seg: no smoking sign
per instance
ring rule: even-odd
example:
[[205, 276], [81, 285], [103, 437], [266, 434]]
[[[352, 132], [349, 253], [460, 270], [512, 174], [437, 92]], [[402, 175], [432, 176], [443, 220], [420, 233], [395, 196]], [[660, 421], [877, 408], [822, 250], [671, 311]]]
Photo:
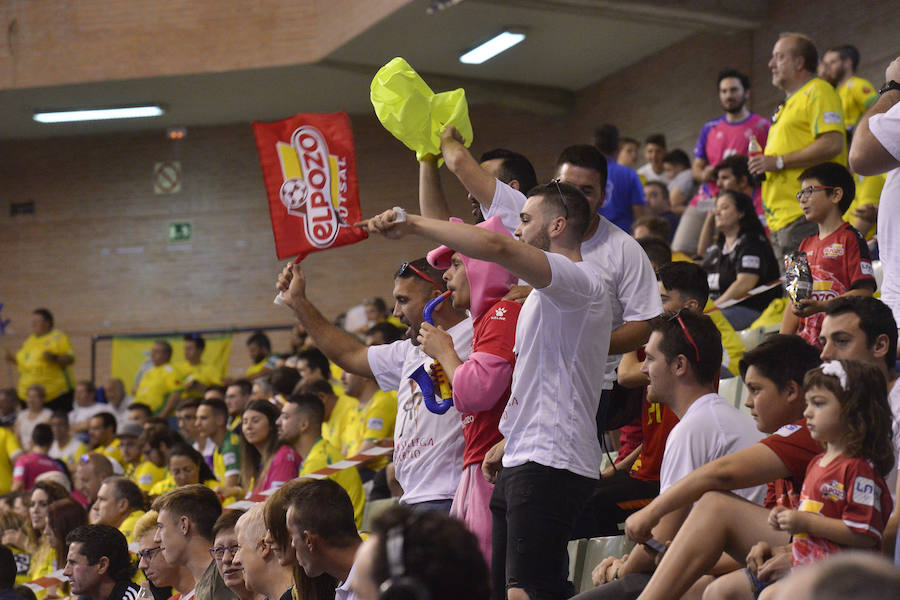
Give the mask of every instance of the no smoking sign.
[[154, 193], [158, 195], [172, 194], [180, 192], [182, 185], [182, 173], [180, 161], [155, 162], [153, 174], [153, 183]]

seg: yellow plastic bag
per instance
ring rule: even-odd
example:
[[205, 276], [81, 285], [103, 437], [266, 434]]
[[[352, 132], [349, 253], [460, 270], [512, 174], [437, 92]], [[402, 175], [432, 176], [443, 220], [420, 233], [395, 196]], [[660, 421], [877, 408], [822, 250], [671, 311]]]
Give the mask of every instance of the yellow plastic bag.
[[409, 148], [416, 152], [417, 160], [421, 160], [428, 156], [440, 156], [440, 134], [445, 125], [453, 125], [465, 139], [465, 146], [469, 147], [474, 139], [464, 90], [460, 88], [452, 91], [435, 94], [431, 89], [403, 58], [398, 57], [391, 60], [377, 72], [371, 84], [370, 97], [378, 119], [388, 131]]
[[781, 323], [785, 311], [789, 305], [789, 300], [786, 298], [776, 298], [771, 302], [758, 319], [751, 324], [747, 329], [760, 328], [767, 328]]

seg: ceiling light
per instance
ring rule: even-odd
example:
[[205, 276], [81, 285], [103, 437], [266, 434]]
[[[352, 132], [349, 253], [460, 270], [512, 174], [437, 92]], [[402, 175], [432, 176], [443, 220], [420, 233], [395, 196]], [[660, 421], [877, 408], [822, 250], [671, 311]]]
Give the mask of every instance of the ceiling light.
[[460, 56], [460, 62], [467, 64], [481, 64], [512, 47], [516, 45], [525, 39], [525, 34], [520, 32], [514, 32], [507, 30], [468, 52]]
[[157, 105], [95, 109], [37, 112], [32, 116], [35, 121], [43, 123], [56, 123], [80, 121], [103, 120], [137, 118], [155, 117], [164, 114], [164, 109]]

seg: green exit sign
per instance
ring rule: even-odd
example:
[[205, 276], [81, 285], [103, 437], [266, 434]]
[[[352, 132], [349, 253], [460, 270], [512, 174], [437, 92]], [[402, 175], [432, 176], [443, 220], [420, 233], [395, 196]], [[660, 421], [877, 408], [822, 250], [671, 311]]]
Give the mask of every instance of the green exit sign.
[[171, 243], [179, 243], [190, 242], [192, 239], [192, 226], [191, 222], [171, 222], [168, 227], [168, 241]]

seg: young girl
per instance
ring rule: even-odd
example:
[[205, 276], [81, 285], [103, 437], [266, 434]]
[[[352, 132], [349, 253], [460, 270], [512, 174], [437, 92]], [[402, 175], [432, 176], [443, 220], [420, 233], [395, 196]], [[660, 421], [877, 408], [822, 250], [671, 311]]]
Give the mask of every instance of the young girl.
[[825, 446], [825, 452], [812, 459], [807, 470], [801, 493], [799, 510], [778, 506], [770, 512], [769, 523], [773, 527], [793, 534], [792, 549], [794, 567], [820, 560], [845, 548], [880, 548], [883, 531], [892, 509], [892, 498], [883, 478], [894, 465], [891, 441], [892, 418], [884, 379], [874, 366], [855, 361], [842, 360], [828, 362], [806, 374], [804, 382], [807, 406], [804, 414], [812, 437]]

